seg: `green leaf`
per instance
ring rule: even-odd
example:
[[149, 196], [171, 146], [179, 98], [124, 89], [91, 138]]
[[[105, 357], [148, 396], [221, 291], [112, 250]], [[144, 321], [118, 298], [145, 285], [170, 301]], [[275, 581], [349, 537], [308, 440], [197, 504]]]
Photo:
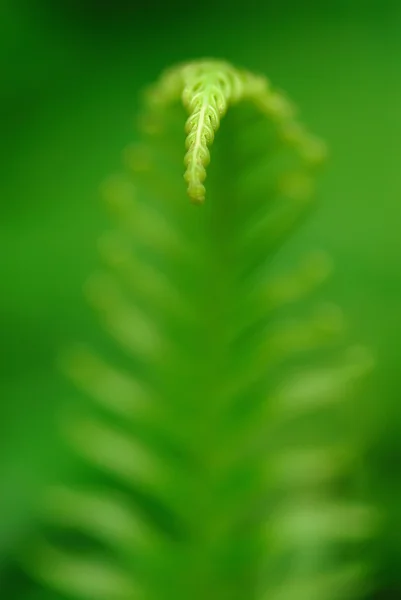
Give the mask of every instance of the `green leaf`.
[[[144, 95], [144, 109], [139, 121], [143, 141], [125, 152], [126, 174], [108, 180], [102, 189], [114, 219], [116, 228], [100, 241], [104, 268], [87, 283], [87, 297], [112, 341], [108, 360], [82, 348], [65, 361], [65, 369], [92, 402], [78, 418], [64, 424], [71, 447], [87, 465], [88, 473], [105, 472], [107, 478], [101, 490], [88, 484], [55, 490], [44, 513], [57, 530], [80, 532], [94, 541], [93, 553], [68, 555], [45, 542], [34, 569], [53, 586], [77, 598], [124, 598], [216, 600], [338, 598], [337, 581], [344, 582], [342, 598], [352, 597], [360, 579], [358, 544], [370, 536], [374, 521], [372, 511], [340, 492], [358, 453], [349, 434], [349, 415], [343, 407], [355, 382], [371, 365], [365, 350], [357, 349], [348, 354], [340, 350], [343, 331], [342, 312], [329, 304], [289, 319], [288, 304], [305, 298], [327, 273], [327, 262], [319, 256], [311, 259], [293, 274], [278, 278], [270, 271], [276, 251], [306, 216], [314, 203], [315, 173], [325, 155], [324, 144], [308, 134], [295, 119], [293, 106], [264, 79], [220, 61], [204, 60], [171, 68]], [[343, 543], [350, 545], [343, 558], [337, 547]], [[336, 349], [341, 359], [332, 358]]]

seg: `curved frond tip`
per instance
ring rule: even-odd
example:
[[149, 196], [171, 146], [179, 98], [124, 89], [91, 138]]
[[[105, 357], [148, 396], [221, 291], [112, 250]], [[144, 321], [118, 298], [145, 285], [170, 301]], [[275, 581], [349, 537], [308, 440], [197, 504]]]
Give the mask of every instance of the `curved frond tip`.
[[210, 149], [221, 120], [230, 106], [242, 101], [251, 102], [262, 114], [276, 122], [281, 132], [281, 136], [284, 141], [296, 148], [306, 165], [311, 166], [322, 163], [326, 155], [326, 149], [324, 143], [308, 134], [299, 123], [294, 120], [295, 110], [284, 96], [271, 88], [269, 81], [264, 77], [239, 69], [224, 61], [212, 60], [201, 60], [183, 64], [166, 71], [148, 94], [148, 108], [159, 108], [181, 99], [182, 103], [189, 115], [185, 125], [186, 137], [186, 153], [184, 161], [186, 169], [184, 176], [189, 197], [196, 205], [205, 201], [205, 188], [206, 170], [210, 160]]

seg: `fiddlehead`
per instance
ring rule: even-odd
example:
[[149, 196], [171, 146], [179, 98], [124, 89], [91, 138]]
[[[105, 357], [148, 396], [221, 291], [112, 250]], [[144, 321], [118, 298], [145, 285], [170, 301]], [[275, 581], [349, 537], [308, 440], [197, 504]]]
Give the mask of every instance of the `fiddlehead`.
[[187, 153], [185, 157], [186, 172], [184, 177], [188, 185], [188, 194], [194, 203], [204, 202], [206, 169], [210, 161], [210, 148], [221, 121], [229, 106], [248, 99], [263, 115], [279, 123], [280, 133], [287, 142], [297, 147], [306, 164], [312, 166], [321, 163], [325, 156], [325, 148], [322, 143], [308, 135], [294, 119], [294, 110], [284, 97], [270, 89], [270, 85], [267, 79], [245, 71], [237, 70], [228, 63], [213, 61], [200, 61], [202, 62], [185, 64], [168, 72], [152, 90], [149, 99], [149, 106], [170, 103], [181, 96], [183, 105], [189, 114], [186, 124], [186, 143]]

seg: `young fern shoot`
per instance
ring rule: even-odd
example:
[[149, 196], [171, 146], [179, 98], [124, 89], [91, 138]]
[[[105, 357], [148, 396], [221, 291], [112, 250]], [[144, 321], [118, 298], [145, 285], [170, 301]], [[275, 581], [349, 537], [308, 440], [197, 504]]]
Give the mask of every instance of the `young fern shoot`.
[[[146, 92], [139, 122], [141, 141], [125, 151], [126, 175], [111, 178], [102, 189], [117, 226], [101, 240], [100, 249], [105, 268], [87, 286], [88, 295], [113, 343], [106, 360], [90, 350], [81, 350], [66, 362], [66, 371], [90, 402], [82, 417], [66, 426], [70, 444], [88, 471], [80, 485], [52, 489], [43, 514], [57, 540], [40, 543], [33, 570], [65, 596], [82, 600], [348, 600], [360, 592], [365, 569], [360, 547], [371, 531], [372, 519], [368, 509], [343, 493], [357, 463], [349, 412], [344, 408], [355, 382], [371, 367], [368, 354], [361, 348], [341, 350], [342, 320], [339, 310], [328, 304], [307, 317], [288, 320], [288, 310], [305, 311], [305, 301], [327, 275], [329, 265], [322, 255], [312, 256], [291, 274], [272, 276], [271, 260], [286, 237], [296, 228], [312, 207], [316, 171], [326, 155], [324, 144], [306, 132], [296, 120], [293, 106], [263, 78], [221, 61], [203, 60], [172, 67]], [[67, 531], [81, 536], [74, 546]]]

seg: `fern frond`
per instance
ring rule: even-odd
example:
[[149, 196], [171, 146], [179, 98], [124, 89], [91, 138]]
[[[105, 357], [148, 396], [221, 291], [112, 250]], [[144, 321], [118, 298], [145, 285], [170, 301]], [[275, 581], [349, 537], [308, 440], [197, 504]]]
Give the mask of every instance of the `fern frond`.
[[[76, 598], [170, 600], [265, 600], [335, 600], [339, 585], [348, 599], [362, 571], [354, 547], [370, 533], [371, 515], [362, 505], [337, 493], [338, 482], [350, 475], [357, 451], [341, 426], [346, 420], [343, 407], [352, 387], [368, 365], [362, 352], [333, 365], [332, 352], [339, 346], [343, 328], [341, 312], [331, 304], [287, 322], [280, 313], [283, 307], [308, 297], [328, 274], [328, 261], [318, 254], [291, 275], [271, 278], [268, 266], [276, 250], [313, 207], [315, 171], [325, 157], [325, 146], [297, 123], [293, 106], [263, 78], [220, 61], [204, 60], [171, 68], [144, 95], [144, 110], [140, 118], [141, 142], [124, 152], [126, 175], [109, 179], [102, 188], [116, 227], [99, 242], [104, 268], [87, 284], [87, 297], [116, 346], [113, 362], [82, 348], [67, 364], [67, 373], [92, 402], [85, 416], [64, 426], [71, 445], [87, 465], [88, 473], [105, 473], [104, 488], [58, 488], [48, 497], [46, 518], [58, 529], [79, 531], [95, 541], [95, 547], [86, 555], [65, 554], [46, 543], [35, 567], [54, 586]], [[184, 177], [192, 204], [205, 204], [196, 211], [184, 195], [182, 155], [185, 147]], [[351, 559], [347, 565], [337, 548], [348, 543]], [[321, 362], [328, 348], [327, 360], [312, 370], [310, 360]], [[208, 200], [204, 203], [206, 171], [208, 175]], [[217, 133], [224, 116], [226, 131]]]

